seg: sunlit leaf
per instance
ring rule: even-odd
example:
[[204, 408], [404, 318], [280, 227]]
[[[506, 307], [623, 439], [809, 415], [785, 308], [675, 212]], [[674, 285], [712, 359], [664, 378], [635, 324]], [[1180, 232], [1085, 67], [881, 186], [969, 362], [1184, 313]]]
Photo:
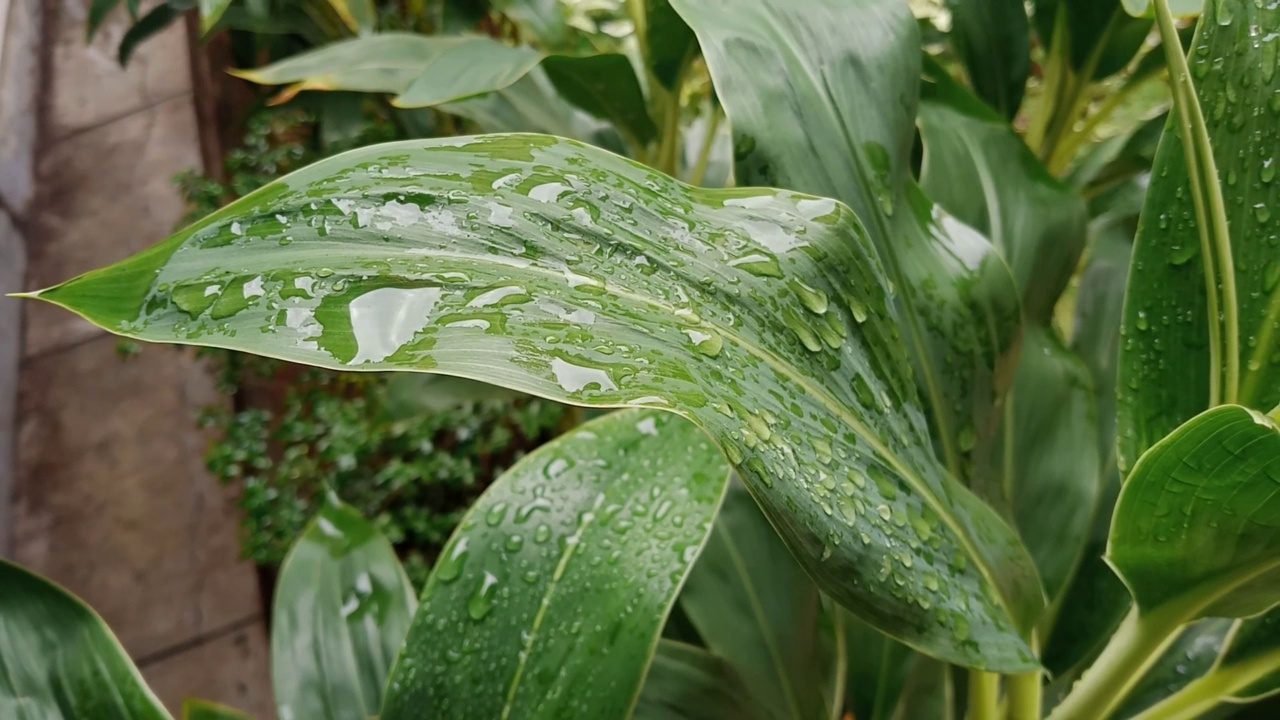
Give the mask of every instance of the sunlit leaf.
[[1041, 591], [1027, 553], [1007, 524], [942, 470], [934, 456], [874, 249], [849, 210], [834, 201], [769, 189], [695, 189], [630, 161], [574, 142], [541, 136], [515, 135], [412, 141], [357, 150], [319, 163], [267, 186], [127, 262], [86, 275], [38, 294], [115, 332], [146, 340], [226, 347], [330, 368], [437, 372], [491, 382], [532, 394], [588, 406], [652, 405], [695, 419], [721, 443], [776, 529], [824, 591], [890, 635], [959, 663], [1010, 670], [1035, 666], [1017, 629], [1030, 627], [1041, 606]]
[[630, 717], [665, 618], [688, 571], [706, 539], [728, 481], [729, 466], [711, 439], [685, 420], [656, 410], [629, 410], [591, 421], [525, 457], [494, 483], [472, 507], [443, 551], [423, 593], [423, 600], [389, 684], [382, 720], [575, 717], [622, 720]]
[[274, 595], [271, 628], [272, 677], [280, 718], [333, 720], [377, 715], [390, 668], [402, 645], [418, 601], [390, 543], [354, 509], [330, 496], [293, 546], [282, 564]]
[[0, 559], [0, 677], [0, 718], [55, 720], [171, 720], [168, 713], [146, 685], [136, 667], [101, 618], [84, 603], [60, 587], [16, 565]]
[[[1255, 32], [1257, 28], [1280, 27], [1280, 4], [1257, 4], [1247, 0], [1216, 0], [1208, 6], [1188, 57], [1217, 167], [1230, 235], [1230, 253], [1234, 271], [1224, 283], [1225, 270], [1212, 253], [1212, 290], [1217, 294], [1234, 285], [1235, 308], [1220, 308], [1214, 319], [1209, 311], [1204, 256], [1190, 190], [1183, 145], [1172, 118], [1160, 144], [1135, 246], [1125, 311], [1118, 400], [1120, 461], [1126, 470], [1150, 446], [1210, 405], [1211, 321], [1220, 328], [1221, 371], [1235, 358], [1239, 373], [1238, 394], [1233, 402], [1265, 412], [1280, 403], [1280, 210], [1280, 122], [1279, 34]], [[1228, 350], [1228, 322], [1237, 317], [1238, 341], [1235, 353]], [[1230, 400], [1230, 381], [1222, 371], [1222, 400]]]

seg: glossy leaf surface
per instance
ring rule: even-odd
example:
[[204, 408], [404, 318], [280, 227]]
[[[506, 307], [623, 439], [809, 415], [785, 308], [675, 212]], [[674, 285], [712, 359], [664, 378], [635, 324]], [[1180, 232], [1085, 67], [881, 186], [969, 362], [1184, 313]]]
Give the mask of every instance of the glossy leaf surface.
[[[1230, 232], [1238, 313], [1239, 404], [1266, 412], [1280, 402], [1280, 181], [1275, 180], [1280, 164], [1280, 104], [1280, 34], [1254, 31], [1259, 28], [1280, 27], [1280, 4], [1259, 5], [1248, 0], [1218, 0], [1208, 5], [1188, 59], [1218, 168]], [[1148, 447], [1209, 406], [1210, 350], [1205, 271], [1182, 145], [1172, 121], [1157, 152], [1152, 180], [1135, 246], [1125, 314], [1119, 385], [1119, 448], [1122, 467], [1127, 469]]]
[[66, 590], [20, 567], [0, 559], [0, 677], [0, 717], [23, 720], [170, 720], [170, 716], [148, 687], [122, 647], [100, 617]]
[[[833, 197], [849, 204], [863, 221], [885, 261], [888, 276], [899, 294], [895, 305], [938, 448], [948, 469], [958, 477], [968, 475], [973, 456], [989, 452], [999, 417], [993, 410], [1011, 381], [1020, 321], [1017, 292], [1007, 269], [987, 240], [926, 198], [911, 178], [910, 150], [913, 143], [921, 49], [917, 25], [907, 6], [895, 0], [801, 0], [785, 3], [761, 3], [738, 0], [672, 0], [697, 35], [718, 93], [734, 130], [737, 182], [770, 185]], [[978, 493], [989, 497], [994, 489], [977, 482]]]
[[423, 602], [393, 673], [381, 717], [385, 720], [420, 718], [541, 718], [546, 717], [629, 718], [666, 616], [686, 575], [700, 551], [722, 499], [731, 469], [712, 440], [687, 421], [663, 412], [639, 409], [615, 413], [585, 424], [522, 459], [490, 487], [473, 506], [444, 550], [423, 592]]
[[817, 587], [804, 573], [746, 491], [737, 485], [731, 487], [706, 545], [679, 598], [682, 607], [708, 649], [726, 660], [749, 689], [763, 717], [793, 720], [829, 718], [830, 710], [824, 706], [822, 690], [835, 670], [822, 654], [821, 597]]
[[622, 158], [577, 143], [539, 136], [487, 136], [383, 145], [334, 157], [267, 186], [135, 258], [42, 292], [39, 297], [75, 309], [105, 328], [140, 339], [233, 348], [330, 368], [437, 372], [482, 380], [537, 395], [588, 406], [655, 405], [691, 417], [723, 445], [781, 536], [824, 591], [894, 637], [957, 661], [1007, 669], [1025, 668], [1033, 662], [1016, 629], [1033, 621], [1042, 601], [1033, 566], [1013, 532], [982, 502], [946, 475], [933, 455], [873, 247], [848, 209], [831, 200], [761, 189], [707, 190], [690, 187]]
[[390, 668], [401, 648], [418, 601], [390, 543], [354, 509], [330, 496], [293, 546], [282, 564], [274, 596], [271, 627], [272, 679], [280, 718], [337, 720], [377, 715]]
[[951, 12], [951, 29], [947, 37], [964, 64], [969, 79], [977, 95], [1005, 118], [1014, 118], [1021, 103], [1031, 65], [1030, 25], [1023, 0], [948, 0], [946, 4]]
[[1113, 520], [1108, 559], [1127, 585], [1141, 613], [1148, 614], [1173, 606], [1176, 617], [1243, 617], [1269, 609], [1280, 593], [1280, 522], [1280, 430], [1271, 418], [1241, 407], [1226, 405], [1204, 412], [1155, 445], [1140, 460], [1123, 487]]
[[633, 716], [634, 720], [770, 720], [749, 695], [741, 679], [736, 675], [728, 662], [705, 649], [669, 640], [661, 640], [650, 667]]

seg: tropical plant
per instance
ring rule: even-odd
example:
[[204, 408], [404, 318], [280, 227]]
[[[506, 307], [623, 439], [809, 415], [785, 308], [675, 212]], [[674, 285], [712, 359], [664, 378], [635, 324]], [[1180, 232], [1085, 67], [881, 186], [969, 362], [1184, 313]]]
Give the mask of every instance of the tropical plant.
[[[745, 704], [765, 717], [836, 717], [848, 698], [871, 717], [950, 717], [959, 703], [971, 718], [1181, 718], [1271, 694], [1280, 680], [1280, 647], [1274, 643], [1280, 466], [1280, 381], [1274, 162], [1280, 126], [1280, 7], [1249, 0], [1211, 0], [1192, 38], [1181, 37], [1167, 0], [1151, 5], [1162, 56], [1143, 54], [1116, 2], [1038, 3], [1034, 23], [1047, 46], [1045, 82], [1026, 85], [1019, 46], [981, 34], [1001, 27], [983, 17], [1026, 18], [1021, 3], [953, 2], [953, 51], [985, 103], [949, 75], [946, 59], [921, 61], [920, 27], [898, 0], [657, 0], [634, 3], [644, 115], [684, 93], [658, 84], [655, 16], [677, 21], [664, 32], [695, 39], [733, 132], [736, 183], [787, 188], [704, 189], [673, 179], [667, 122], [649, 137], [640, 113], [598, 102], [641, 164], [573, 140], [525, 133], [375, 145], [320, 162], [250, 195], [132, 259], [34, 294], [132, 339], [232, 348], [329, 368], [425, 372], [471, 378], [586, 407], [654, 407], [612, 415], [565, 438], [589, 459], [544, 464], [528, 481], [498, 482], [462, 524], [432, 574], [381, 703], [381, 717], [626, 717], [646, 672], [695, 701], [656, 706], [679, 716], [737, 717], [742, 686], [774, 680], [774, 703]], [[747, 656], [731, 639], [713, 647], [718, 609], [804, 588], [804, 581], [732, 585], [729, 572], [710, 582], [722, 595], [701, 613], [683, 599], [667, 630], [708, 647], [655, 653], [668, 610], [702, 545], [729, 474], [667, 449], [637, 460], [638, 446], [655, 438], [698, 437], [694, 424], [713, 438], [778, 536], [833, 607], [806, 624], [824, 631], [791, 668], [776, 641], [763, 641], [772, 675], [725, 669]], [[1087, 148], [1108, 103], [1091, 106], [1118, 66], [1129, 83], [1150, 63], [1168, 68], [1173, 106], [1153, 155], [1144, 129]], [[469, 40], [434, 49], [436, 61], [488, 81], [561, 65], [585, 79], [594, 60], [505, 47], [477, 55]], [[388, 92], [446, 102], [500, 89], [413, 67]], [[1021, 115], [1019, 86], [1032, 89], [1026, 143], [1005, 120]], [[1125, 290], [1125, 243], [1134, 202], [1143, 204]], [[744, 578], [754, 558], [729, 541], [722, 557]], [[790, 679], [799, 666], [830, 661], [843, 670], [805, 673], [808, 690]], [[1092, 228], [1085, 271], [1061, 305]], [[627, 546], [644, 517], [643, 548]], [[1058, 676], [1045, 693], [1045, 664]], [[1195, 649], [1195, 672], [1179, 660]]]

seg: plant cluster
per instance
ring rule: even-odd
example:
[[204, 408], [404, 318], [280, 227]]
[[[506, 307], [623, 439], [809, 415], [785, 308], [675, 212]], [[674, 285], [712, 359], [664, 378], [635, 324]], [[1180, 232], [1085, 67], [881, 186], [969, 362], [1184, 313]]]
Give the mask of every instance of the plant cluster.
[[[1196, 718], [1280, 692], [1280, 301], [1274, 152], [1280, 140], [1280, 6], [1252, 0], [1209, 0], [1189, 38], [1173, 13], [1200, 15], [1199, 2], [1072, 2], [952, 1], [944, 57], [924, 57], [921, 28], [901, 0], [638, 0], [626, 3], [635, 43], [618, 51], [570, 55], [535, 31], [511, 38], [376, 33], [324, 46], [246, 74], [291, 96], [318, 88], [381, 93], [397, 108], [433, 108], [503, 133], [374, 145], [314, 164], [232, 204], [139, 256], [34, 294], [132, 339], [228, 348], [349, 372], [404, 371], [465, 378], [586, 407], [620, 410], [567, 433], [516, 464], [481, 496], [444, 548], [409, 624], [374, 622], [396, 662], [347, 643], [340, 606], [335, 641], [369, 687], [361, 714], [401, 718], [837, 717], [1062, 720]], [[1106, 106], [1148, 66], [1169, 84], [1168, 117], [1101, 140], [1095, 132], [1115, 115]], [[716, 190], [704, 171], [722, 135], [732, 133], [732, 188]], [[295, 695], [277, 686], [282, 709], [337, 706], [320, 688]], [[715, 88], [701, 114], [689, 106], [700, 67]], [[329, 645], [287, 645], [297, 662]]]

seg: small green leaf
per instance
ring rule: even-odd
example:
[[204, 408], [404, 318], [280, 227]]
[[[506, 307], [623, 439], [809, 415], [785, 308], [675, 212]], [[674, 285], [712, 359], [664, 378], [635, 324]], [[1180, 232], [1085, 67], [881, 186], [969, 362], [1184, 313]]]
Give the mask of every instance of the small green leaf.
[[118, 63], [125, 67], [133, 53], [141, 43], [165, 30], [171, 24], [181, 18], [184, 13], [196, 7], [197, 0], [168, 0], [157, 5], [135, 22], [124, 35], [117, 50]]
[[1005, 118], [1010, 119], [1015, 116], [1021, 103], [1031, 65], [1030, 24], [1023, 0], [946, 0], [952, 19], [951, 29], [947, 36], [966, 68], [968, 77], [978, 96]]
[[355, 510], [330, 496], [290, 550], [281, 567], [272, 610], [271, 637], [272, 675], [277, 705], [281, 718], [315, 718], [319, 720], [339, 720], [377, 715], [390, 667], [401, 648], [417, 603], [414, 592], [389, 542]]
[[1269, 417], [1243, 407], [1227, 405], [1203, 412], [1152, 447], [1138, 462], [1124, 486], [1115, 511], [1107, 558], [1127, 585], [1142, 615], [1173, 607], [1171, 614], [1188, 621], [1204, 617], [1243, 617], [1267, 610], [1280, 594], [1280, 502], [1276, 487], [1280, 480], [1280, 431]]
[[706, 546], [680, 597], [680, 604], [708, 649], [728, 662], [748, 688], [754, 704], [764, 717], [797, 720], [821, 720], [830, 716], [830, 710], [823, 705], [822, 689], [835, 669], [818, 650], [823, 640], [819, 621], [822, 605], [818, 587], [806, 576], [744, 488], [735, 484], [730, 490]]
[[752, 700], [742, 680], [736, 675], [728, 662], [704, 649], [664, 639], [659, 644], [633, 715], [634, 720], [770, 720]]
[[630, 410], [615, 413], [585, 424], [527, 456], [495, 482], [468, 512], [434, 569], [404, 649], [394, 669], [381, 716], [386, 720], [417, 718], [533, 718], [550, 717], [629, 718], [663, 624], [682, 582], [705, 541], [731, 472], [714, 442], [689, 422], [659, 411]]
[[232, 708], [213, 702], [190, 698], [183, 701], [182, 720], [253, 720], [250, 716]]
[[957, 661], [1018, 671], [1036, 665], [1017, 628], [1030, 628], [1043, 600], [1031, 561], [1009, 526], [940, 467], [931, 446], [873, 248], [848, 209], [832, 200], [774, 190], [693, 188], [631, 161], [570, 141], [530, 134], [411, 141], [350, 151], [283, 178], [130, 260], [40, 293], [40, 298], [75, 309], [106, 328], [141, 339], [227, 347], [336, 369], [435, 372], [500, 384], [527, 393], [592, 407], [659, 406], [693, 419], [719, 440], [784, 540], [824, 591], [894, 637]]
[[[1188, 59], [1216, 164], [1230, 235], [1229, 253], [1234, 272], [1227, 276], [1217, 252], [1211, 252], [1210, 281], [1206, 281], [1206, 266], [1178, 124], [1172, 117], [1158, 150], [1135, 247], [1125, 311], [1118, 400], [1120, 461], [1126, 470], [1148, 447], [1211, 405], [1211, 322], [1219, 327], [1221, 398], [1229, 401], [1232, 389], [1222, 370], [1234, 358], [1239, 377], [1235, 403], [1265, 411], [1280, 403], [1280, 255], [1275, 251], [1280, 238], [1280, 122], [1280, 74], [1277, 70], [1280, 35], [1254, 32], [1255, 28], [1280, 27], [1280, 4], [1257, 4], [1247, 0], [1216, 0], [1207, 6]], [[1236, 304], [1210, 313], [1208, 289], [1220, 294], [1233, 284]], [[1232, 317], [1238, 329], [1235, 352], [1228, 347]]]
[[0, 559], [0, 714], [2, 718], [50, 720], [171, 720], [108, 627], [95, 612], [64, 589], [16, 565]]

